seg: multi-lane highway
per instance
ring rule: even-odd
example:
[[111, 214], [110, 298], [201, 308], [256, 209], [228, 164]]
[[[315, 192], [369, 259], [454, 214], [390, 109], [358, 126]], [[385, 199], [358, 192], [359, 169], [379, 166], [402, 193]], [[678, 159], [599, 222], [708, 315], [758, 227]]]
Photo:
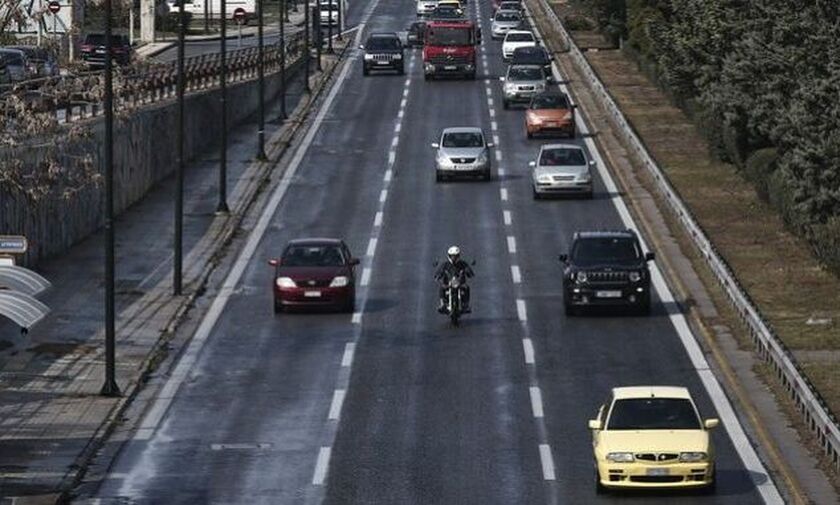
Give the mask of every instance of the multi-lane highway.
[[[410, 51], [406, 74], [363, 77], [358, 53], [353, 53], [309, 134], [289, 161], [289, 171], [251, 235], [190, 346], [131, 440], [125, 444], [96, 494], [105, 503], [128, 498], [131, 503], [528, 504], [583, 504], [619, 501], [615, 496], [596, 496], [588, 421], [614, 385], [679, 384], [690, 388], [704, 417], [720, 417], [724, 425], [713, 434], [717, 449], [718, 483], [715, 495], [650, 493], [620, 497], [622, 503], [675, 503], [730, 504], [776, 503], [779, 497], [673, 303], [660, 290], [651, 317], [565, 317], [557, 254], [566, 251], [574, 230], [626, 228], [628, 216], [601, 165], [594, 200], [533, 201], [528, 166], [543, 141], [525, 139], [522, 110], [503, 110], [499, 77], [504, 71], [499, 44], [484, 36], [477, 81], [424, 81], [419, 50]], [[355, 314], [272, 314], [270, 259], [291, 239], [312, 236], [343, 237], [359, 259], [357, 309]], [[494, 180], [435, 184], [431, 143], [448, 126], [482, 126], [494, 141]], [[476, 259], [472, 312], [457, 329], [435, 310], [437, 292], [432, 264], [456, 243], [468, 259]], [[361, 0], [350, 5], [348, 25], [362, 24], [364, 31], [402, 31], [415, 18], [413, 2]], [[489, 1], [473, 0], [469, 7], [489, 35]]]

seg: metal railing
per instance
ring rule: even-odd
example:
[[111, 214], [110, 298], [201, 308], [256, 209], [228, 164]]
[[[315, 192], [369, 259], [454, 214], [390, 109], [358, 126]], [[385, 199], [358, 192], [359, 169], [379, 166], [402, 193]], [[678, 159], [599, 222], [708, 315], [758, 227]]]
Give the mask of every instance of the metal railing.
[[814, 386], [807, 378], [792, 354], [752, 302], [748, 294], [701, 227], [644, 144], [557, 15], [546, 0], [537, 0], [551, 19], [553, 26], [568, 48], [569, 53], [603, 107], [610, 115], [627, 143], [652, 177], [659, 191], [722, 287], [732, 305], [748, 329], [759, 356], [773, 368], [774, 373], [804, 419], [809, 428], [815, 435], [822, 450], [836, 468], [840, 470], [840, 429], [837, 418]]
[[[103, 112], [101, 92], [104, 85], [104, 74], [99, 71], [66, 76], [59, 76], [25, 81], [0, 95], [0, 117], [8, 119], [24, 113], [44, 116], [48, 120], [54, 120], [61, 124], [73, 123], [99, 116]], [[134, 65], [117, 73], [115, 79], [115, 107], [117, 112], [151, 104], [175, 97], [177, 90], [177, 61], [162, 63]], [[185, 59], [186, 93], [218, 88], [221, 65], [219, 52], [195, 56]], [[234, 83], [257, 78], [259, 58], [257, 46], [227, 52], [227, 83]], [[302, 33], [298, 32], [287, 37], [285, 48], [287, 67], [294, 66], [303, 55], [304, 45]], [[267, 75], [280, 71], [280, 46], [279, 43], [264, 47], [264, 67]]]

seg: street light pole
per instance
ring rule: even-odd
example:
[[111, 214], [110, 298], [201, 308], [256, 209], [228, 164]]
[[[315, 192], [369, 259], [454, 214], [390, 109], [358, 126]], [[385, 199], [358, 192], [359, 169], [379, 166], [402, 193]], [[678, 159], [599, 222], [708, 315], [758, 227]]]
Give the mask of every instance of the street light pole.
[[337, 40], [342, 41], [343, 21], [342, 23], [343, 18], [344, 0], [338, 0], [338, 29]]
[[258, 0], [257, 4], [259, 10], [258, 17], [258, 56], [259, 60], [258, 65], [258, 98], [259, 102], [258, 111], [259, 120], [258, 133], [258, 145], [257, 160], [266, 160], [267, 158], [265, 151], [265, 121], [264, 106], [265, 102], [264, 93], [264, 49], [263, 16], [263, 0]]
[[112, 0], [104, 0], [105, 32], [105, 52], [104, 127], [105, 143], [104, 147], [105, 175], [105, 217], [104, 222], [105, 236], [105, 381], [100, 392], [101, 396], [116, 397], [122, 395], [116, 382], [115, 375], [115, 269], [114, 249], [115, 247], [113, 197], [114, 184], [113, 177], [113, 107], [112, 52], [113, 48], [112, 31]]
[[315, 15], [315, 28], [316, 50], [317, 62], [316, 67], [319, 72], [322, 71], [322, 38], [321, 15], [320, 0], [316, 0]]
[[310, 63], [310, 40], [309, 33], [310, 29], [309, 10], [308, 4], [304, 6], [304, 14], [305, 17], [304, 22], [304, 87], [306, 92], [310, 93], [311, 91], [309, 83]]
[[185, 161], [184, 157], [185, 111], [184, 99], [185, 89], [185, 71], [184, 67], [185, 51], [185, 18], [184, 2], [180, 0], [178, 12], [179, 19], [178, 26], [178, 37], [177, 66], [178, 70], [177, 83], [177, 162], [175, 208], [175, 232], [173, 282], [173, 293], [177, 296], [182, 294], [183, 232], [183, 202]]
[[279, 26], [280, 48], [280, 100], [281, 114], [280, 119], [283, 120], [287, 119], [286, 102], [286, 49], [284, 24], [284, 18], [288, 21], [288, 7], [287, 0], [280, 0], [280, 17]]
[[329, 0], [328, 9], [328, 45], [327, 54], [334, 54], [333, 45], [333, 8], [335, 5], [335, 0]]
[[226, 188], [227, 184], [227, 111], [226, 102], [227, 94], [226, 37], [227, 33], [226, 26], [227, 17], [226, 0], [221, 0], [221, 11], [220, 16], [221, 24], [220, 53], [220, 62], [221, 66], [220, 73], [221, 116], [220, 120], [221, 134], [220, 162], [219, 181], [219, 199], [217, 207], [217, 213], [229, 213], [229, 208], [227, 202]]

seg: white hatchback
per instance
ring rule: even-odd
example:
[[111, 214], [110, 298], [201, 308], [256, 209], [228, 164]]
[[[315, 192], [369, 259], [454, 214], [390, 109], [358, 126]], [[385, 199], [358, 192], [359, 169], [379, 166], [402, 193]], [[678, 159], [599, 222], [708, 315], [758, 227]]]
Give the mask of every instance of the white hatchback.
[[512, 58], [514, 50], [521, 47], [533, 47], [538, 45], [535, 37], [532, 32], [523, 30], [511, 30], [506, 33], [502, 46], [502, 51], [503, 59], [506, 61]]

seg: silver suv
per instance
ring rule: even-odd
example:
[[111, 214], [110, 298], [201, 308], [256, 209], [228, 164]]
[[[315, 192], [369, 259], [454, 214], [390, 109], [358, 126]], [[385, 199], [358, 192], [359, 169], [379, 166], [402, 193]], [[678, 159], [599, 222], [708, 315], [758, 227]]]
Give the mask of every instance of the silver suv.
[[499, 78], [503, 83], [503, 105], [505, 109], [508, 109], [512, 103], [529, 103], [534, 96], [545, 91], [552, 78], [546, 75], [543, 67], [538, 65], [510, 65], [505, 76]]
[[486, 142], [485, 134], [480, 127], [451, 127], [443, 130], [439, 141], [431, 144], [436, 150], [436, 181], [440, 182], [451, 177], [477, 175], [486, 180], [491, 180], [491, 166], [489, 149], [494, 144]]

